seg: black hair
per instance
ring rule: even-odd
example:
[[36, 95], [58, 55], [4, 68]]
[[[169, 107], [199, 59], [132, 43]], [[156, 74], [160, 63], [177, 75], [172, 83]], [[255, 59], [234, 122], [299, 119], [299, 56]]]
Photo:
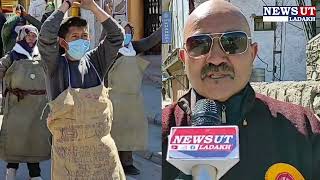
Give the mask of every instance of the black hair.
[[69, 28], [72, 27], [87, 27], [87, 22], [86, 20], [79, 17], [69, 17], [64, 20], [63, 21], [61, 24], [58, 34], [59, 37], [64, 38], [65, 38], [66, 34], [69, 32]]
[[134, 29], [129, 23], [124, 27], [129, 27], [131, 31], [131, 34], [134, 35]]

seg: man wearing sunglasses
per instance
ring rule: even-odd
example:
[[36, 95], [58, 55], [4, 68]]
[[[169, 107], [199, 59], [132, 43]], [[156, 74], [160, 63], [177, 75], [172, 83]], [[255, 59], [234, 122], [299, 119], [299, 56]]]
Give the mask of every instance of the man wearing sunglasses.
[[252, 42], [248, 23], [245, 17], [238, 8], [225, 1], [219, 0], [210, 0], [197, 7], [188, 18], [184, 31], [184, 46], [179, 53], [179, 58], [184, 62], [187, 76], [193, 88], [176, 102], [165, 108], [162, 113], [163, 159], [163, 180], [181, 179], [186, 180], [192, 178], [181, 172], [165, 160], [170, 128], [176, 126], [191, 126], [190, 119], [191, 110], [196, 102], [201, 99], [211, 99], [216, 101], [221, 111], [223, 125], [235, 125], [239, 126], [240, 148], [240, 161], [221, 178], [221, 180], [233, 180], [237, 179], [254, 180], [260, 179], [275, 180], [274, 175], [278, 175], [279, 169], [274, 167], [282, 166], [283, 173], [287, 173], [288, 176], [296, 177], [300, 173], [305, 179], [312, 180], [320, 179], [320, 123], [318, 118], [311, 112], [300, 106], [278, 101], [254, 92], [249, 83], [249, 79], [251, 75], [253, 63], [258, 50], [257, 43]]

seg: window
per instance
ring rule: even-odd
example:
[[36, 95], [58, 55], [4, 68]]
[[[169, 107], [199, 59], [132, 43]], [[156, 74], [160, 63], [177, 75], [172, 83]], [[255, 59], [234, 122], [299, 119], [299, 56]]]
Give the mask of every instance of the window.
[[258, 16], [254, 17], [254, 30], [257, 31], [272, 31], [276, 29], [276, 23], [274, 22], [263, 22], [263, 16]]

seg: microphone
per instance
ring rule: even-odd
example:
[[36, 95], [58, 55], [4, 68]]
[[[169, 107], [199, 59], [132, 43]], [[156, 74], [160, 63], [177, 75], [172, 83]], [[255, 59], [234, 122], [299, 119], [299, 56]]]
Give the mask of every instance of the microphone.
[[[221, 117], [218, 112], [218, 108], [216, 102], [212, 100], [208, 99], [202, 99], [198, 101], [197, 101], [194, 108], [192, 112], [191, 120], [192, 122], [192, 126], [218, 126], [222, 124]], [[202, 164], [201, 165], [197, 165], [193, 166], [191, 170], [192, 174], [194, 180], [203, 180], [216, 179], [217, 175], [217, 170], [214, 166]]]
[[207, 99], [202, 99], [197, 101], [192, 111], [191, 118], [192, 127], [172, 127], [170, 133], [168, 146], [167, 161], [187, 175], [192, 175], [193, 180], [214, 180], [219, 179], [230, 169], [239, 162], [239, 145], [238, 126], [222, 126], [221, 113], [215, 101]]
[[220, 113], [218, 113], [218, 108], [216, 102], [212, 100], [208, 99], [202, 99], [197, 101], [191, 115], [192, 126], [218, 126], [222, 124]]

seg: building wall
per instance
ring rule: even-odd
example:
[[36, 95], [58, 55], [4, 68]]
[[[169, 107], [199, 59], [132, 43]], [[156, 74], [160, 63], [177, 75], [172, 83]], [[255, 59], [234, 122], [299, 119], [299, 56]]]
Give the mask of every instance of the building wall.
[[[291, 23], [284, 23], [283, 26], [282, 50], [283, 56], [282, 67], [281, 80], [306, 80], [306, 45], [307, 41], [305, 37], [304, 31], [293, 26], [294, 25], [303, 28], [302, 22], [293, 22]], [[262, 16], [264, 3], [263, 1], [249, 0], [227, 0], [230, 2], [239, 7], [242, 11], [246, 17], [250, 26], [254, 42], [258, 42], [258, 54], [260, 58], [268, 64], [268, 66], [261, 61], [256, 57], [254, 64], [254, 68], [264, 68], [267, 70], [272, 71], [273, 65], [273, 53], [274, 31], [254, 31], [254, 16]], [[265, 81], [272, 81], [272, 72], [265, 71]], [[297, 5], [295, 0], [286, 0], [284, 5], [289, 6], [295, 6]], [[275, 0], [263, 0], [269, 6], [275, 6]], [[195, 6], [196, 6], [207, 0], [195, 0]], [[307, 0], [307, 5], [311, 4], [311, 0]]]
[[309, 41], [307, 47], [307, 52], [306, 50], [307, 56], [307, 79], [310, 80], [320, 81], [320, 46], [320, 34], [318, 34], [318, 35]]
[[181, 61], [177, 61], [177, 62], [173, 64], [169, 69], [168, 67], [168, 72], [171, 73], [169, 74], [175, 78], [171, 79], [172, 84], [172, 99], [173, 101], [177, 101], [181, 96], [180, 94], [179, 96], [179, 92], [184, 91], [188, 89], [186, 82], [187, 77], [186, 76], [184, 72], [183, 63], [182, 65]]
[[317, 19], [316, 22], [316, 34], [319, 34], [320, 32], [320, 2], [318, 2], [320, 1], [316, 2], [316, 7], [317, 11], [316, 18]]
[[181, 48], [183, 47], [184, 38], [183, 36], [184, 28], [187, 18], [189, 14], [189, 5], [188, 1], [174, 0], [172, 0], [172, 31], [173, 29], [172, 38], [172, 49]]
[[[168, 44], [162, 45], [162, 57], [163, 61], [168, 60], [173, 61], [167, 58], [168, 56], [174, 56], [173, 58], [175, 62], [171, 66], [166, 69], [174, 78], [169, 80], [172, 87], [172, 97], [171, 97], [173, 101], [177, 101], [186, 89], [188, 89], [188, 83], [187, 78], [185, 74], [182, 62], [178, 60], [178, 57], [175, 50], [182, 48], [184, 40], [183, 33], [184, 28], [187, 18], [189, 14], [189, 2], [185, 0], [184, 1], [178, 0], [174, 0], [170, 1], [166, 0], [161, 4], [165, 6], [164, 11], [168, 11], [168, 10], [172, 12], [172, 42], [169, 46]], [[171, 53], [175, 51], [173, 55]]]
[[133, 25], [134, 29], [134, 40], [138, 40], [142, 38], [143, 38], [144, 32], [144, 1], [142, 0], [128, 0], [128, 21]]
[[168, 11], [172, 12], [172, 35], [171, 33], [172, 38], [172, 42], [169, 46], [169, 44], [163, 44], [162, 47], [162, 56], [163, 62], [175, 49], [180, 48], [182, 48], [184, 39], [183, 36], [183, 32], [187, 17], [188, 17], [189, 13], [189, 5], [188, 1], [174, 0], [163, 0], [162, 3], [163, 8], [161, 9], [164, 11]]
[[[161, 46], [162, 50], [161, 53], [162, 59], [162, 61], [163, 63], [169, 54], [170, 52], [170, 45], [168, 44], [162, 44], [162, 48]], [[170, 1], [171, 0], [162, 0], [162, 12], [169, 11]]]

